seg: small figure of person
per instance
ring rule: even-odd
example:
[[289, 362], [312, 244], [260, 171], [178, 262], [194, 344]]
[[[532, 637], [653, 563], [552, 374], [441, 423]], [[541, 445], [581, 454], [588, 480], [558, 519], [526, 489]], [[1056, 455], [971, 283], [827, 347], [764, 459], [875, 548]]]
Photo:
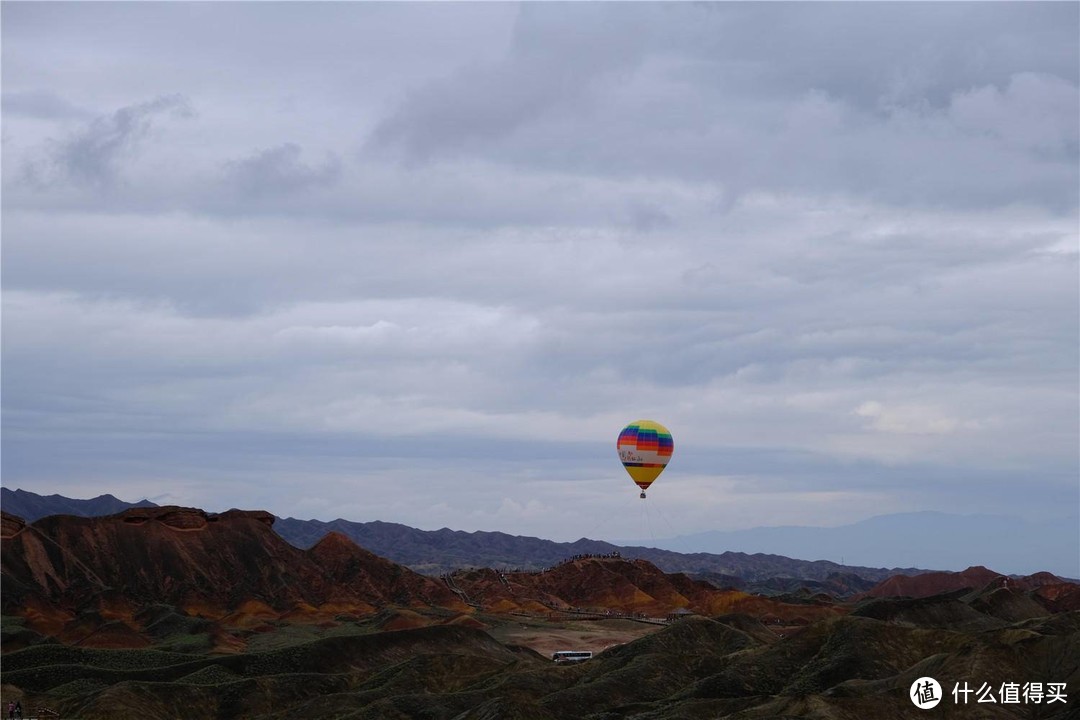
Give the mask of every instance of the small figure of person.
[[13, 701], [9, 701], [8, 708], [8, 714], [9, 720], [14, 720], [15, 712], [15, 704]]
[[22, 720], [22, 716], [23, 712], [20, 700], [16, 700], [15, 707], [15, 716], [17, 720]]

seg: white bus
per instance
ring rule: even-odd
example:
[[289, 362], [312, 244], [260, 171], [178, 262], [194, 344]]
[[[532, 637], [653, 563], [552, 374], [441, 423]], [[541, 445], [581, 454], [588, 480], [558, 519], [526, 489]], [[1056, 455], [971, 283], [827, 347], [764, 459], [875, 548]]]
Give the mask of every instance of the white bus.
[[553, 661], [557, 664], [563, 664], [583, 662], [592, 659], [593, 653], [589, 651], [565, 651], [556, 651], [552, 656]]

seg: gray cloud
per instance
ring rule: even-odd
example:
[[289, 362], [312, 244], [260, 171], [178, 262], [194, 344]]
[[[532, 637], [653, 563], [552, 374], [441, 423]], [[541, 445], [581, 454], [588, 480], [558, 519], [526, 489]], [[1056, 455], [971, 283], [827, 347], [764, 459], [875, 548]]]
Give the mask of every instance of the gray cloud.
[[[887, 200], [934, 205], [944, 197], [981, 206], [1015, 199], [1072, 207], [1077, 199], [1059, 189], [1076, 183], [1077, 56], [1064, 33], [1076, 24], [1075, 9], [1062, 6], [1029, 13], [1008, 6], [839, 8], [826, 6], [743, 8], [738, 7], [644, 6], [579, 8], [531, 7], [520, 15], [513, 43], [501, 63], [466, 68], [414, 91], [372, 134], [372, 147], [401, 150], [410, 161], [464, 155], [580, 173], [657, 174], [716, 183], [740, 193], [764, 187], [870, 193]], [[1011, 41], [1012, 21], [1059, 43], [1062, 55]]]
[[332, 185], [339, 179], [341, 172], [340, 161], [333, 155], [328, 156], [321, 165], [309, 165], [301, 161], [302, 148], [294, 143], [286, 143], [279, 146], [258, 152], [246, 158], [228, 162], [225, 167], [227, 183], [234, 186], [244, 195], [259, 198], [267, 196], [279, 196]]
[[372, 135], [372, 146], [399, 145], [414, 159], [428, 159], [433, 153], [454, 148], [466, 149], [473, 143], [512, 136], [520, 127], [543, 119], [549, 113], [568, 113], [577, 118], [579, 105], [590, 105], [590, 93], [603, 90], [598, 84], [619, 79], [641, 61], [642, 52], [632, 44], [607, 42], [611, 37], [621, 33], [637, 38], [650, 31], [646, 17], [635, 11], [613, 15], [601, 7], [584, 5], [568, 9], [568, 15], [555, 16], [527, 5], [523, 7], [516, 26], [511, 52], [501, 64], [468, 66], [443, 79], [428, 84], [410, 93], [395, 114], [378, 125]]
[[96, 118], [65, 139], [54, 142], [44, 155], [26, 167], [26, 172], [36, 185], [52, 181], [52, 175], [79, 185], [94, 187], [110, 186], [118, 179], [121, 161], [133, 157], [151, 131], [155, 119], [164, 115], [176, 118], [189, 118], [194, 114], [187, 99], [179, 95], [159, 96], [151, 101], [123, 107], [109, 115]]
[[20, 115], [43, 120], [64, 119], [89, 120], [93, 114], [88, 110], [81, 108], [54, 94], [47, 92], [14, 92], [2, 94], [2, 111], [7, 116]]

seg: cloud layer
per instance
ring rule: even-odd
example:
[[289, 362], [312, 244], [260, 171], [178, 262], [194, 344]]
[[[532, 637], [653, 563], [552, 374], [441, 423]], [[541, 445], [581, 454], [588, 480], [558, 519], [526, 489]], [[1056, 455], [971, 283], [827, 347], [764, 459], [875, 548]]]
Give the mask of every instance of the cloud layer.
[[[657, 536], [770, 524], [837, 524], [892, 510], [941, 510], [1061, 516], [1077, 509], [1078, 441], [1078, 7], [1068, 4], [641, 4], [482, 5], [8, 5], [3, 6], [3, 467], [5, 485], [69, 494], [111, 492], [211, 507], [261, 506], [280, 514], [510, 531], [556, 538], [643, 537], [653, 521]], [[643, 509], [616, 461], [612, 442], [622, 425], [641, 416], [661, 420], [676, 434], [676, 457]]]

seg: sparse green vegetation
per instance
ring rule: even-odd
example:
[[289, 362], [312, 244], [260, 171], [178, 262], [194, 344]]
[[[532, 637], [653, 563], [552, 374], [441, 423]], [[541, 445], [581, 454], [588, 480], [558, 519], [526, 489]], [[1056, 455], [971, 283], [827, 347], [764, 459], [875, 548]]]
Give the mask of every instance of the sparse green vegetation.
[[209, 665], [182, 677], [177, 681], [182, 683], [202, 685], [217, 685], [228, 682], [232, 682], [242, 679], [235, 673], [219, 665]]
[[356, 621], [354, 622], [344, 622], [332, 627], [324, 627], [308, 624], [292, 624], [282, 623], [275, 626], [273, 631], [263, 632], [253, 632], [246, 636], [247, 645], [246, 649], [250, 652], [257, 653], [278, 650], [309, 642], [332, 637], [345, 637], [371, 634], [379, 630], [365, 622]]
[[184, 634], [164, 637], [155, 647], [156, 650], [170, 653], [197, 654], [209, 651], [213, 644], [209, 635], [205, 634]]
[[111, 650], [83, 648], [55, 644], [29, 648], [3, 655], [5, 672], [41, 667], [61, 665], [77, 665], [110, 670], [138, 670], [150, 668], [160, 668], [192, 661], [191, 657], [185, 654], [164, 652], [157, 650], [145, 650], [125, 649]]
[[80, 678], [51, 689], [51, 693], [60, 696], [64, 696], [87, 695], [104, 691], [109, 687], [109, 683], [101, 680], [86, 678]]

